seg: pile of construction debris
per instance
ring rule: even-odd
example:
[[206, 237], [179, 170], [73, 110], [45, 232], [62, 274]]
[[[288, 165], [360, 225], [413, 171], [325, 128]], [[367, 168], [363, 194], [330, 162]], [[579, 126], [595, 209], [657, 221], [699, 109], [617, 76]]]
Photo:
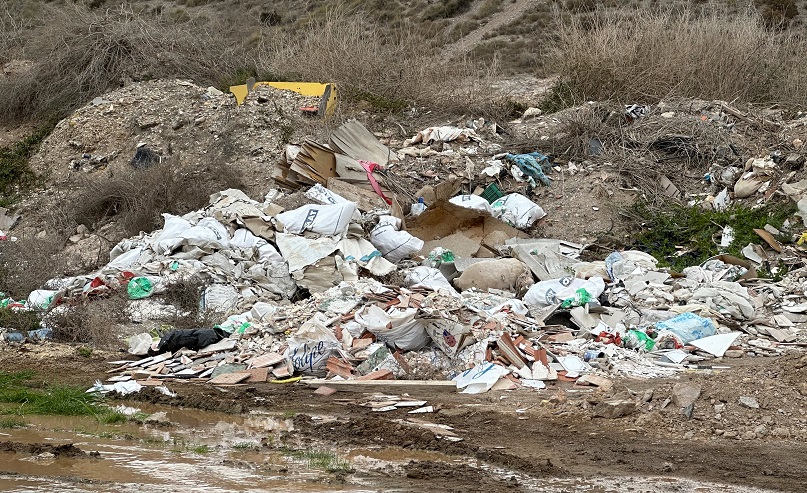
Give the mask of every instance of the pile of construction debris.
[[[432, 127], [416, 134], [396, 154], [355, 119], [333, 131], [327, 145], [308, 140], [299, 146], [289, 146], [273, 178], [286, 187], [306, 187], [302, 206], [284, 209], [284, 193], [274, 188], [259, 201], [234, 188], [212, 195], [208, 207], [179, 217], [165, 214], [163, 229], [123, 240], [112, 249], [108, 265], [88, 275], [52, 280], [16, 308], [58, 311], [69, 310], [69, 299], [101, 297], [125, 289], [132, 321], [143, 324], [169, 319], [178, 310], [160, 297], [168, 285], [192, 278], [203, 279], [207, 286], [200, 295], [201, 308], [221, 314], [218, 326], [140, 334], [130, 339], [130, 352], [142, 358], [115, 362], [113, 382], [155, 386], [169, 379], [206, 379], [214, 385], [302, 379], [319, 386], [360, 385], [378, 380], [427, 380], [469, 393], [518, 388], [541, 389], [554, 380], [606, 387], [614, 375], [649, 378], [672, 375], [683, 370], [724, 367], [728, 358], [774, 355], [807, 344], [802, 328], [807, 319], [803, 269], [792, 271], [777, 283], [758, 279], [753, 263], [723, 254], [678, 273], [659, 266], [656, 258], [640, 251], [614, 251], [602, 261], [582, 261], [586, 245], [551, 239], [534, 239], [525, 233], [547, 215], [541, 206], [519, 192], [504, 194], [495, 179], [505, 175], [527, 189], [551, 184], [552, 160], [538, 152], [502, 153], [496, 126], [482, 120], [465, 127]], [[450, 143], [467, 144], [463, 156], [482, 146], [490, 158], [479, 176], [488, 177], [487, 186], [459, 195], [456, 179], [440, 180], [414, 194], [398, 185], [391, 171], [408, 157], [434, 155]], [[734, 187], [762, 194], [773, 165], [753, 162]], [[801, 182], [781, 185], [785, 192], [802, 198], [807, 188]], [[754, 244], [747, 258], [768, 256], [769, 250]], [[770, 250], [780, 247], [769, 235], [759, 233]], [[725, 194], [712, 199], [716, 208], [725, 203]]]

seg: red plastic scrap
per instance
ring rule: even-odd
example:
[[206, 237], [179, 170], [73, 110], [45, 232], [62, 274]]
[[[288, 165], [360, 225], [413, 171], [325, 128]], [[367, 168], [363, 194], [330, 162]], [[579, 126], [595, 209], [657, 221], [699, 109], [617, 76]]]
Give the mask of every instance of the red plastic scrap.
[[603, 331], [594, 339], [598, 342], [606, 344], [614, 344], [621, 347], [622, 343], [621, 336], [618, 334], [613, 334]]

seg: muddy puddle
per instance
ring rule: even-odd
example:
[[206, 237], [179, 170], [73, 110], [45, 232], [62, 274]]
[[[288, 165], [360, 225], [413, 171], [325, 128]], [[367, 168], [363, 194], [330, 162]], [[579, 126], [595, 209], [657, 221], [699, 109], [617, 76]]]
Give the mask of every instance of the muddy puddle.
[[[512, 491], [557, 492], [579, 491], [597, 493], [630, 491], [669, 492], [691, 491], [701, 493], [726, 492], [726, 485], [705, 484], [677, 478], [536, 478], [489, 466], [475, 459], [459, 458], [436, 452], [398, 449], [393, 447], [375, 447], [327, 450], [312, 444], [295, 442], [289, 435], [294, 429], [291, 416], [266, 414], [232, 415], [137, 404], [138, 411], [158, 417], [157, 423], [101, 424], [89, 417], [25, 416], [22, 427], [0, 429], [0, 491], [27, 492], [45, 491], [86, 492], [198, 491], [215, 492], [400, 492], [420, 490], [432, 480], [428, 477], [419, 478], [411, 473], [412, 464], [429, 464], [444, 481], [453, 477], [453, 467], [477, 471], [485, 476], [513, 483]], [[730, 491], [755, 493], [764, 491], [759, 489], [730, 487]], [[456, 476], [455, 491], [461, 491], [462, 478]]]

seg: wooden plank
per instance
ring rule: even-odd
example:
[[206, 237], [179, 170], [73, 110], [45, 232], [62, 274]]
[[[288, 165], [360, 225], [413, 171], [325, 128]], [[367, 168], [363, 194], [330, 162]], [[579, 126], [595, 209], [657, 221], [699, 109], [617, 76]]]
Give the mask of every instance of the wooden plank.
[[328, 386], [341, 391], [366, 392], [415, 392], [419, 391], [426, 392], [449, 392], [453, 393], [457, 391], [456, 383], [452, 381], [391, 380], [336, 380], [314, 379], [302, 381], [313, 387]]

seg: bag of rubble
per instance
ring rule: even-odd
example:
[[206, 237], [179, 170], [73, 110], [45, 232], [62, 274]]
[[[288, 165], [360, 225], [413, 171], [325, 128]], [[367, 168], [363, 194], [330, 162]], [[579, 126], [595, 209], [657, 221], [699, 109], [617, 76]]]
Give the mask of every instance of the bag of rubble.
[[593, 277], [588, 280], [579, 279], [571, 277], [538, 282], [531, 287], [524, 296], [523, 300], [527, 305], [548, 306], [560, 304], [563, 309], [576, 306], [582, 306], [591, 301], [596, 301], [605, 289], [604, 280], [600, 277]]
[[669, 331], [678, 336], [683, 344], [688, 344], [695, 340], [714, 335], [716, 334], [716, 328], [711, 319], [698, 316], [690, 312], [686, 312], [662, 322], [656, 323], [656, 329], [660, 331]]
[[285, 233], [300, 234], [306, 231], [311, 231], [315, 233], [332, 236], [336, 236], [346, 231], [357, 207], [353, 201], [329, 205], [321, 205], [311, 204], [289, 211], [278, 214], [275, 219], [283, 225]]
[[375, 335], [378, 341], [384, 343], [393, 348], [405, 350], [417, 350], [426, 346], [431, 340], [426, 332], [424, 323], [420, 320], [416, 320], [417, 309], [412, 308], [401, 310], [393, 308], [389, 313], [374, 305], [368, 305], [357, 311], [354, 317], [355, 321], [367, 330]]
[[493, 214], [493, 210], [489, 202], [483, 197], [475, 195], [460, 195], [450, 199], [449, 202], [455, 205], [466, 208], [483, 211]]
[[407, 287], [412, 288], [422, 287], [453, 296], [459, 297], [459, 294], [447, 279], [438, 269], [426, 266], [420, 266], [411, 270], [406, 277], [404, 283]]
[[319, 376], [324, 376], [326, 372], [326, 364], [333, 352], [341, 347], [339, 341], [334, 334], [321, 320], [315, 318], [303, 324], [297, 332], [287, 341], [288, 347], [284, 356], [290, 360], [295, 371], [305, 374]]
[[396, 263], [420, 251], [424, 247], [424, 242], [405, 231], [400, 231], [401, 220], [392, 216], [380, 216], [378, 224], [370, 231], [370, 241], [374, 247], [378, 249], [386, 260], [393, 263]]
[[505, 196], [495, 201], [491, 206], [493, 210], [493, 215], [500, 220], [520, 229], [528, 228], [536, 222], [546, 216], [545, 211], [539, 206], [523, 195], [514, 193]]

